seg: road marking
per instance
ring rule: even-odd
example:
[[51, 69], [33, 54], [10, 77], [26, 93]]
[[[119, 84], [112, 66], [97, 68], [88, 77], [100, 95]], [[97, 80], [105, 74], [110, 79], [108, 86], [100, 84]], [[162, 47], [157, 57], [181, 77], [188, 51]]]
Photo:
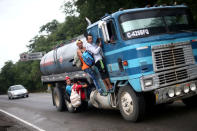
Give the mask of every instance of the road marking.
[[42, 129], [24, 120], [14, 115], [9, 113], [4, 110], [0, 109], [0, 112], [2, 112], [8, 115], [9, 116], [14, 118], [29, 126], [30, 126], [39, 131], [46, 131]]

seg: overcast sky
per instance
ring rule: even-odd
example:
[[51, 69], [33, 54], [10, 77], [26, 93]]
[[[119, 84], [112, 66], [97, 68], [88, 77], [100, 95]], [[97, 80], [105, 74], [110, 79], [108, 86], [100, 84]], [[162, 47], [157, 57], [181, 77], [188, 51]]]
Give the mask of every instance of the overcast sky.
[[6, 61], [11, 60], [15, 62], [19, 60], [19, 54], [24, 52], [28, 50], [27, 49], [26, 47], [29, 43], [29, 39], [30, 41], [34, 36], [38, 34], [40, 27], [48, 22], [52, 21], [54, 19], [58, 20], [59, 22], [63, 22], [65, 18], [65, 17], [60, 7], [63, 3], [64, 0], [0, 0], [0, 67], [1, 69]]

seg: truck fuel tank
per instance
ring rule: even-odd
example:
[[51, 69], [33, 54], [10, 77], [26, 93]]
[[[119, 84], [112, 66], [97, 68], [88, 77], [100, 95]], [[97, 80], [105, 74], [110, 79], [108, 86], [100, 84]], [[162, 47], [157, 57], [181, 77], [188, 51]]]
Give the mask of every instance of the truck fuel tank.
[[113, 109], [112, 105], [111, 107], [111, 102], [110, 97], [111, 97], [109, 93], [107, 96], [101, 96], [100, 93], [99, 94], [97, 90], [95, 90], [91, 92], [90, 97], [90, 102], [94, 107], [102, 109]]

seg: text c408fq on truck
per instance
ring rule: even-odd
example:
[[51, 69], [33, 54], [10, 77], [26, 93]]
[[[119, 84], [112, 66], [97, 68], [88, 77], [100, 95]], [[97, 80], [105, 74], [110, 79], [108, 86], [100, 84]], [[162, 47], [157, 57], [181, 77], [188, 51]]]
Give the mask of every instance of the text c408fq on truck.
[[[95, 91], [90, 92], [90, 96], [87, 96], [88, 100], [95, 108], [114, 109], [119, 109], [124, 119], [135, 122], [143, 118], [147, 101], [157, 104], [172, 102], [176, 100], [181, 100], [187, 105], [196, 105], [197, 97], [196, 95], [197, 91], [196, 87], [197, 85], [197, 32], [191, 13], [187, 6], [183, 5], [177, 5], [175, 6], [164, 6], [144, 8], [139, 8], [123, 10], [118, 11], [110, 15], [106, 15], [95, 23], [91, 24], [87, 28], [87, 33], [91, 33], [93, 36], [93, 40], [95, 43], [97, 38], [101, 38], [103, 46], [102, 48], [107, 69], [111, 82], [114, 86], [113, 92], [108, 94], [107, 96], [100, 96], [100, 94]], [[78, 68], [72, 66], [72, 61], [77, 49], [76, 42], [72, 42], [61, 47], [54, 49], [43, 56], [40, 63], [41, 72], [43, 73], [42, 82], [51, 86], [52, 90], [52, 95], [54, 104], [60, 111], [66, 108], [71, 112], [74, 112], [72, 105], [64, 99], [65, 87], [64, 79], [66, 75], [89, 83], [89, 85], [93, 85], [90, 78], [82, 71]], [[99, 83], [105, 91], [105, 89], [99, 75], [95, 69]], [[85, 37], [81, 36], [80, 38], [85, 45], [86, 42]]]

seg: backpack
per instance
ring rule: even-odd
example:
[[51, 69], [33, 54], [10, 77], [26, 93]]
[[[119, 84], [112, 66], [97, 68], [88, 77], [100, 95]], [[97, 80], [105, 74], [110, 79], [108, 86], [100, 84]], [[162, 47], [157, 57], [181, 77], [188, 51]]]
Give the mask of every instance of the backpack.
[[[72, 88], [71, 92], [70, 99], [72, 106], [76, 108], [80, 106], [81, 104], [81, 91], [79, 91], [79, 94], [77, 93], [76, 88]], [[74, 85], [73, 84], [73, 86], [74, 86]]]
[[86, 51], [82, 53], [82, 58], [85, 63], [89, 66], [91, 67], [92, 66], [95, 64], [94, 58], [92, 53], [88, 51]]
[[74, 65], [75, 65], [79, 68], [80, 68], [82, 64], [81, 61], [78, 56], [77, 53], [76, 53], [74, 57], [73, 64]]

